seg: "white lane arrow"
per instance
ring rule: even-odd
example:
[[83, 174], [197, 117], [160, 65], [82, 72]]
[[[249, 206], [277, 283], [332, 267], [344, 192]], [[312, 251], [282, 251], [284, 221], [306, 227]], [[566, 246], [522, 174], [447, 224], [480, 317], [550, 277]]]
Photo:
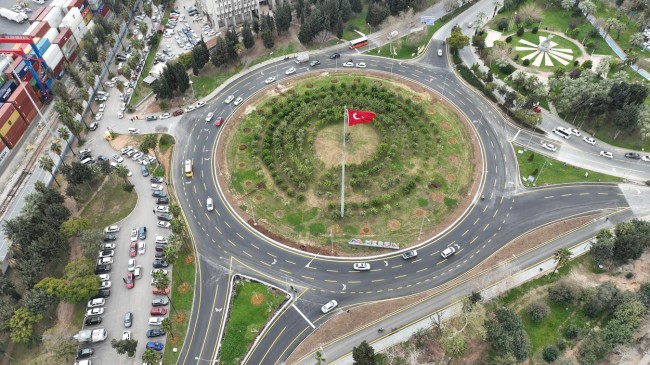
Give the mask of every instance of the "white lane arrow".
[[277, 261], [275, 258], [272, 263], [271, 264], [271, 265], [275, 265], [277, 262]]
[[221, 312], [223, 308], [215, 308], [215, 310], [218, 314], [219, 313]]
[[342, 284], [343, 288], [342, 289], [344, 292], [346, 289], [346, 284]]
[[385, 265], [386, 268], [388, 265], [388, 261], [384, 261]]

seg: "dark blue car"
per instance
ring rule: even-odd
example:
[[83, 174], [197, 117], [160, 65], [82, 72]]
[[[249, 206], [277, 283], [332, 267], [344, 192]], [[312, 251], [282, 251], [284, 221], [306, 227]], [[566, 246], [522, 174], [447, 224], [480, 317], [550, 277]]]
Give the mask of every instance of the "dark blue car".
[[150, 341], [151, 342], [147, 342], [146, 347], [148, 349], [152, 349], [158, 351], [162, 351], [164, 347], [163, 343]]

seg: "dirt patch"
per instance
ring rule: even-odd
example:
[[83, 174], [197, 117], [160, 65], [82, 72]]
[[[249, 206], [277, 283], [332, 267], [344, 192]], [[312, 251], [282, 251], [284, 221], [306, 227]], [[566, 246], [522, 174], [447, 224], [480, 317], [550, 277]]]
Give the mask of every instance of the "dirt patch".
[[[645, 251], [639, 259], [625, 265], [610, 268], [606, 268], [613, 273], [609, 275], [594, 275], [586, 268], [582, 266], [572, 270], [570, 278], [579, 283], [583, 286], [588, 287], [596, 286], [604, 282], [609, 281], [615, 283], [618, 288], [624, 291], [630, 291], [635, 292], [639, 290], [640, 285], [650, 281], [650, 251]], [[635, 273], [633, 277], [629, 279], [624, 276], [629, 272]]]
[[249, 180], [245, 180], [247, 181], [244, 181], [244, 185], [246, 188], [250, 188], [253, 184], [253, 182]]
[[338, 83], [338, 80], [336, 79], [332, 79], [331, 82], [331, 83], [335, 84]]
[[247, 165], [246, 163], [242, 162], [241, 161], [238, 165], [239, 168], [242, 169], [246, 167]]
[[427, 212], [426, 210], [419, 208], [418, 208], [414, 210], [413, 216], [416, 218], [421, 218], [425, 216], [426, 216]]
[[451, 183], [455, 181], [456, 180], [456, 176], [453, 174], [447, 174], [446, 176], [446, 180]]
[[255, 195], [255, 200], [259, 202], [263, 201], [264, 199], [264, 197], [260, 195]]
[[441, 129], [444, 130], [450, 130], [452, 128], [450, 124], [447, 122], [443, 122], [440, 126]]
[[[347, 129], [349, 137], [346, 141], [346, 164], [358, 164], [370, 158], [374, 155], [380, 139], [375, 129], [368, 125], [358, 125], [353, 128]], [[329, 168], [333, 166], [340, 166], [342, 159], [342, 142], [343, 138], [341, 124], [336, 124], [321, 129], [316, 135], [314, 143], [314, 149], [317, 157], [324, 162], [325, 168]]]
[[[462, 275], [449, 281], [442, 285], [416, 295], [367, 304], [352, 309], [346, 313], [342, 313], [327, 321], [298, 345], [286, 362], [290, 364], [297, 362], [302, 357], [318, 348], [327, 344], [333, 339], [344, 342], [346, 334], [370, 323], [391, 315], [392, 313], [412, 304], [440, 294], [461, 283], [481, 277], [481, 287], [486, 287], [495, 282], [499, 281], [504, 278], [495, 274], [501, 274], [506, 277], [510, 274], [502, 271], [501, 267], [519, 254], [540, 246], [564, 233], [585, 225], [593, 223], [595, 217], [600, 215], [591, 216], [572, 219], [549, 225], [528, 233], [510, 242], [481, 263]], [[647, 256], [650, 260], [650, 252]], [[475, 362], [464, 362], [470, 364]]]
[[175, 314], [174, 319], [177, 323], [181, 323], [185, 321], [187, 316], [185, 312], [183, 311], [179, 311], [179, 312]]
[[242, 151], [246, 150], [247, 149], [247, 145], [245, 144], [240, 144], [238, 147], [239, 150]]
[[184, 260], [184, 262], [186, 265], [190, 265], [194, 263], [195, 259], [195, 257], [193, 256], [186, 256]]
[[401, 222], [398, 220], [389, 220], [387, 224], [387, 229], [391, 231], [396, 231], [400, 229], [401, 227]]
[[339, 234], [341, 232], [340, 225], [336, 224], [337, 225], [332, 225], [327, 228], [327, 232], [329, 232], [333, 234]]
[[372, 231], [371, 227], [367, 224], [364, 224], [360, 229], [359, 233], [362, 235], [371, 235], [373, 231]]
[[436, 203], [440, 203], [444, 202], [444, 194], [441, 192], [435, 192], [430, 195], [432, 201]]
[[260, 293], [256, 292], [254, 292], [252, 296], [250, 301], [252, 305], [258, 306], [264, 303], [264, 295]]
[[253, 130], [250, 128], [244, 128], [243, 131], [245, 133], [249, 133]]
[[454, 155], [450, 155], [449, 157], [448, 155], [448, 159], [452, 164], [456, 165], [460, 163], [460, 158], [458, 156]]
[[452, 137], [448, 138], [448, 143], [452, 145], [458, 144], [457, 143], [457, 139], [455, 137]]
[[186, 282], [182, 282], [178, 287], [178, 289], [179, 293], [184, 294], [188, 292], [191, 288], [190, 284]]

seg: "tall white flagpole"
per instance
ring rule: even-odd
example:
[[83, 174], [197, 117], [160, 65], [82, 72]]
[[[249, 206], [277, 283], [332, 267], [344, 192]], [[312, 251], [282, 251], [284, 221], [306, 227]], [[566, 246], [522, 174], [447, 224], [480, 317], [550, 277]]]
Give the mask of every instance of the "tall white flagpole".
[[346, 141], [346, 136], [348, 120], [348, 116], [347, 107], [344, 107], [344, 127], [343, 132], [342, 155], [342, 169], [341, 192], [341, 209], [340, 214], [341, 218], [344, 217], [344, 200], [345, 178], [345, 163]]

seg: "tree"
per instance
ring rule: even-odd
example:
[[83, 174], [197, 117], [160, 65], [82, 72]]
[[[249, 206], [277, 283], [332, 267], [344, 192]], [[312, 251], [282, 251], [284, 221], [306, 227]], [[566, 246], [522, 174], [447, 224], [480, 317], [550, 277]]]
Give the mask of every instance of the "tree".
[[228, 62], [227, 51], [227, 45], [225, 40], [220, 37], [217, 37], [216, 45], [211, 54], [211, 62], [217, 67], [225, 66]]
[[606, 39], [612, 27], [616, 27], [619, 22], [619, 20], [615, 18], [609, 18], [605, 20], [605, 25], [607, 28], [605, 35], [602, 37]]
[[451, 34], [447, 39], [448, 44], [456, 54], [461, 49], [470, 44], [470, 40], [469, 36], [463, 35], [460, 27], [455, 25], [452, 29]]
[[597, 9], [596, 5], [591, 1], [589, 0], [582, 0], [578, 5], [578, 6], [583, 12], [585, 16], [590, 15], [588, 14], [593, 14]]
[[253, 34], [253, 33], [249, 24], [246, 20], [243, 25], [242, 33], [243, 43], [245, 48], [248, 49], [252, 48], [254, 46], [255, 40]]
[[308, 43], [312, 40], [314, 35], [312, 31], [312, 23], [310, 22], [304, 22], [300, 27], [299, 31], [298, 36], [299, 41], [304, 44]]
[[2, 275], [1, 277], [0, 275], [0, 296], [8, 296], [14, 299], [15, 300], [19, 300], [21, 299], [21, 295], [17, 292], [15, 287], [13, 284], [6, 275]]
[[649, 242], [650, 237], [646, 237], [650, 232], [650, 223], [634, 219], [633, 221], [618, 223], [615, 229], [614, 254], [614, 258], [619, 261], [626, 262], [630, 260], [635, 260], [639, 258], [643, 252], [645, 248], [649, 246]]
[[553, 273], [555, 273], [559, 267], [565, 265], [571, 258], [572, 254], [570, 250], [566, 248], [561, 248], [555, 251], [553, 256], [556, 263]]
[[111, 339], [111, 345], [117, 352], [117, 353], [121, 355], [126, 353], [128, 358], [134, 358], [137, 348], [138, 341], [134, 339], [122, 340]]
[[629, 39], [628, 42], [629, 47], [639, 47], [643, 44], [644, 40], [644, 36], [642, 33], [638, 32], [632, 34]]
[[485, 323], [487, 341], [495, 352], [500, 355], [506, 355], [511, 354], [520, 362], [524, 361], [528, 356], [530, 352], [530, 345], [528, 335], [525, 331], [521, 320], [517, 315], [515, 311], [509, 308], [500, 307], [496, 309]]
[[93, 171], [91, 167], [87, 165], [82, 164], [79, 162], [75, 161], [69, 166], [62, 166], [61, 171], [62, 173], [69, 183], [74, 184], [80, 184], [91, 181], [94, 177]]
[[339, 15], [338, 19], [337, 17], [336, 33], [336, 37], [340, 39], [343, 37], [343, 20], [341, 15]]
[[143, 352], [142, 357], [143, 363], [147, 365], [155, 365], [157, 364], [159, 359], [160, 359], [160, 355], [154, 350], [150, 348], [148, 348]]
[[259, 22], [257, 18], [254, 18], [253, 21], [252, 25], [252, 29], [255, 34], [259, 34], [260, 30], [260, 26]]
[[165, 332], [165, 333], [169, 333], [172, 338], [174, 338], [173, 329], [174, 329], [174, 325], [170, 318], [168, 317], [166, 317], [162, 320], [161, 325], [161, 330]]
[[[72, 260], [65, 266], [64, 271], [64, 278], [69, 281], [77, 278], [89, 276], [94, 276], [95, 261], [93, 257], [93, 259], [81, 258]], [[98, 251], [95, 251], [95, 257]]]
[[[590, 248], [590, 252], [596, 266], [599, 266], [607, 264], [613, 259], [614, 249], [614, 240], [610, 233], [609, 237], [598, 237], [597, 235], [596, 241], [591, 243]], [[603, 230], [608, 233], [610, 231]]]
[[15, 311], [16, 307], [16, 302], [7, 296], [0, 296], [0, 330], [5, 331], [9, 331], [9, 322]]
[[65, 141], [66, 145], [70, 150], [73, 154], [75, 157], [76, 155], [76, 154], [72, 148], [69, 143], [70, 136], [70, 132], [67, 128], [63, 127], [60, 127], [57, 131], [60, 138], [64, 141]]
[[262, 34], [261, 33], [264, 46], [268, 49], [272, 49], [274, 45], [274, 42], [272, 32], [269, 26], [263, 26], [261, 30]]
[[357, 13], [357, 14], [362, 12], [363, 10], [363, 5], [361, 0], [351, 0], [350, 3], [352, 12]]
[[53, 296], [60, 300], [61, 300], [64, 292], [67, 285], [66, 280], [59, 278], [45, 277], [35, 285], [34, 284], [34, 289], [46, 291], [45, 292], [49, 295]]
[[55, 297], [49, 294], [44, 290], [34, 289], [27, 292], [24, 299], [23, 303], [26, 309], [30, 312], [36, 314], [42, 314], [46, 313], [48, 309], [51, 305], [55, 303]]
[[15, 311], [9, 322], [10, 337], [12, 341], [19, 343], [28, 343], [32, 339], [33, 333], [33, 325], [41, 321], [43, 316], [40, 314], [35, 314], [29, 311], [23, 306]]
[[[376, 2], [370, 2], [368, 8], [368, 12], [366, 18], [366, 23], [370, 24], [373, 27], [377, 27], [389, 16], [390, 12], [388, 8], [384, 3]], [[319, 30], [316, 33], [323, 28], [314, 28]]]
[[102, 241], [104, 235], [101, 230], [86, 230], [82, 231], [78, 239], [79, 242], [84, 255], [87, 259], [94, 260], [97, 256], [97, 254], [101, 247], [100, 245]]
[[314, 355], [317, 365], [321, 365], [322, 363], [326, 362], [326, 360], [323, 356], [321, 352], [318, 350], [317, 350]]
[[127, 181], [129, 171], [127, 167], [123, 165], [119, 164], [116, 168], [115, 171], [117, 175], [123, 179], [125, 184], [128, 184], [128, 179]]
[[61, 233], [65, 236], [70, 238], [73, 237], [78, 237], [82, 231], [92, 229], [92, 224], [90, 220], [84, 217], [73, 217], [62, 224], [60, 228]]
[[67, 89], [63, 81], [59, 80], [54, 80], [52, 84], [52, 92], [56, 97], [61, 98], [64, 102], [68, 102], [70, 99]]
[[353, 365], [375, 365], [376, 363], [374, 348], [370, 345], [364, 340], [357, 347], [353, 347], [352, 355], [353, 359]]
[[44, 170], [50, 173], [57, 184], [59, 187], [60, 185], [53, 171], [55, 166], [54, 161], [49, 157], [50, 156], [45, 154], [40, 157], [39, 162], [39, 167]]

